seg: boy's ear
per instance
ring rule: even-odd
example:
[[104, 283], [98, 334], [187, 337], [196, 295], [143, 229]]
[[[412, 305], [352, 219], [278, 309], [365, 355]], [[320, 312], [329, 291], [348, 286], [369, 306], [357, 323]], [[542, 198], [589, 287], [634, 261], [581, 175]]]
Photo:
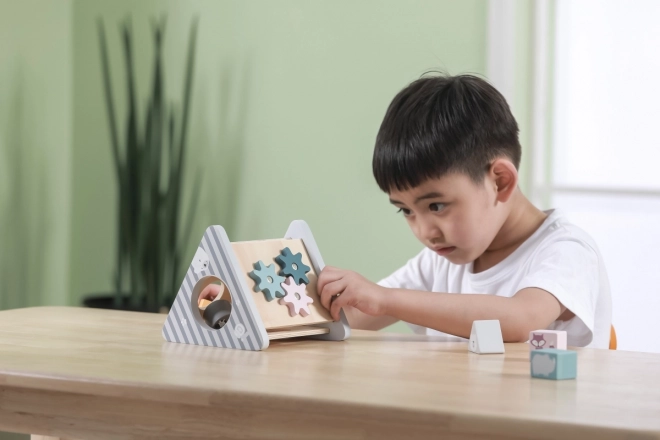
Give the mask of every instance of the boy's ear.
[[489, 176], [490, 180], [495, 184], [495, 189], [497, 193], [496, 200], [503, 203], [508, 201], [513, 194], [518, 184], [518, 172], [516, 168], [510, 160], [503, 158], [498, 158], [490, 165]]

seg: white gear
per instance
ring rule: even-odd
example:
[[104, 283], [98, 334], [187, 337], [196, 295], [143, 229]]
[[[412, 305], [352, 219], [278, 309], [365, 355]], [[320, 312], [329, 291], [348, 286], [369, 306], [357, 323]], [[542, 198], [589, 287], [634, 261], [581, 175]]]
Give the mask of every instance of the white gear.
[[290, 316], [294, 316], [298, 314], [304, 317], [309, 315], [310, 311], [308, 305], [309, 304], [313, 303], [313, 299], [306, 294], [306, 285], [304, 284], [297, 285], [294, 280], [290, 275], [281, 285], [286, 292], [285, 296], [279, 300], [279, 303], [283, 305], [288, 305]]

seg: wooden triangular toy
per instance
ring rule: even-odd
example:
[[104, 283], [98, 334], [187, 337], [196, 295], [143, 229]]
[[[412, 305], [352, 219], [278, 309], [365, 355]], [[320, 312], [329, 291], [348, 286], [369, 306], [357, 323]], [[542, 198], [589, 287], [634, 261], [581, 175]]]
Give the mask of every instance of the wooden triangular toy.
[[480, 320], [473, 322], [468, 347], [469, 351], [480, 354], [485, 354], [504, 353], [504, 347], [500, 324], [499, 320]]
[[[224, 229], [218, 225], [207, 228], [164, 324], [162, 333], [165, 340], [172, 342], [248, 350], [262, 350], [267, 348], [271, 340], [302, 336], [326, 340], [344, 340], [350, 336], [350, 328], [342, 310], [339, 322], [333, 321], [329, 313], [321, 304], [316, 288], [317, 278], [325, 266], [309, 226], [300, 219], [291, 223], [283, 239], [237, 242], [230, 242]], [[200, 300], [200, 295], [210, 284], [220, 293], [212, 301]]]

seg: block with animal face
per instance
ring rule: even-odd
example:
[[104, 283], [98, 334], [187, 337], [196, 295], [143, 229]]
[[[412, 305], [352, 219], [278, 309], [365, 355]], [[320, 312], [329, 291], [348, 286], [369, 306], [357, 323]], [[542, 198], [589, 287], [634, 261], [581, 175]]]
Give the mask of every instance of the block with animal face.
[[528, 342], [530, 350], [549, 349], [567, 350], [567, 335], [566, 331], [548, 330], [535, 330], [530, 333]]

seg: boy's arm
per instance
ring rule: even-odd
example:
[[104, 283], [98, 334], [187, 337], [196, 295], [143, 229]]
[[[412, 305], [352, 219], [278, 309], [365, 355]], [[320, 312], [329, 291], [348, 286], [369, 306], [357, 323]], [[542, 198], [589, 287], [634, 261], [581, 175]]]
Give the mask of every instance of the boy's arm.
[[[353, 308], [371, 317], [382, 318], [389, 317], [437, 330], [446, 333], [468, 338], [471, 330], [472, 322], [476, 320], [496, 319], [500, 321], [504, 340], [508, 342], [523, 342], [527, 340], [530, 331], [541, 328], [545, 328], [557, 319], [565, 310], [561, 303], [549, 292], [536, 288], [526, 288], [519, 291], [512, 298], [481, 294], [452, 294], [382, 287], [367, 280], [355, 272], [330, 267], [326, 267], [319, 278], [318, 288], [323, 306], [329, 309], [334, 319], [338, 319], [340, 309], [349, 310]], [[354, 320], [357, 326], [370, 324], [367, 319], [363, 319], [356, 312]], [[349, 312], [349, 323], [353, 324], [350, 317], [354, 312]]]
[[530, 331], [546, 327], [556, 320], [566, 309], [553, 295], [544, 290], [536, 288], [524, 288], [512, 297], [478, 294], [453, 294], [395, 289], [390, 289], [384, 294], [385, 300], [384, 312], [401, 320], [465, 338], [469, 338], [473, 320], [496, 319], [500, 321], [504, 342], [526, 342]]
[[[406, 264], [397, 270], [388, 277], [376, 283], [384, 287], [403, 287], [413, 290], [430, 290], [433, 283], [433, 277], [437, 275], [438, 270], [434, 266], [432, 255], [427, 249], [424, 249], [414, 257], [408, 260]], [[374, 330], [380, 330], [399, 321], [396, 317], [385, 315], [375, 316], [367, 314], [356, 308], [347, 305], [344, 310], [351, 328], [357, 329]], [[328, 272], [336, 271], [336, 268], [325, 266], [329, 269], [323, 271], [319, 279], [321, 288]]]

